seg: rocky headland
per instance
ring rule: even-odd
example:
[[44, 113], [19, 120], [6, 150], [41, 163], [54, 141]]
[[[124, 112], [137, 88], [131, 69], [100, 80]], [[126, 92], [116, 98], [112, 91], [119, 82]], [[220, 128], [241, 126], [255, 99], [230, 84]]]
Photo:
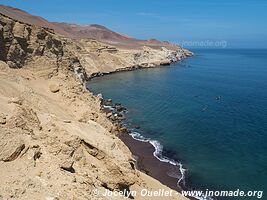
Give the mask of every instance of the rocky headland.
[[[103, 194], [105, 190], [114, 191], [140, 191], [144, 188], [150, 190], [169, 189], [158, 181], [136, 169], [136, 162], [128, 148], [118, 137], [123, 130], [114, 125], [102, 108], [100, 97], [96, 97], [86, 89], [85, 84], [89, 78], [119, 71], [158, 66], [172, 63], [192, 55], [189, 51], [174, 45], [157, 41], [143, 41], [130, 38], [124, 39], [111, 37], [104, 40], [98, 32], [87, 36], [78, 34], [78, 24], [70, 33], [55, 23], [51, 23], [39, 17], [33, 16], [20, 10], [0, 5], [0, 138], [0, 168], [0, 178], [2, 182], [0, 189], [0, 199], [123, 199], [127, 197], [107, 197], [94, 194], [96, 190]], [[165, 199], [186, 199], [179, 194]], [[142, 197], [137, 195], [134, 199], [158, 199], [155, 197]], [[94, 25], [94, 31], [103, 31], [103, 27]], [[63, 24], [68, 27], [74, 25]]]

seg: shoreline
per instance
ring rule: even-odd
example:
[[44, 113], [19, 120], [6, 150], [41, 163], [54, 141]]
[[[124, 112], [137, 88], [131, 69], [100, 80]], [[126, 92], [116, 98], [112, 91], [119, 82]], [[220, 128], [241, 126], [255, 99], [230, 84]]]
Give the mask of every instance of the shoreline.
[[[122, 118], [124, 119], [118, 121], [109, 119], [118, 129], [123, 128], [123, 129], [117, 137], [128, 147], [136, 161], [137, 170], [138, 170], [154, 178], [162, 183], [168, 187], [181, 193], [182, 189], [186, 189], [185, 182], [185, 171], [187, 170], [182, 167], [182, 164], [167, 157], [162, 154], [163, 147], [158, 141], [145, 138], [144, 139], [142, 135], [139, 139], [130, 129], [122, 124], [121, 121], [123, 121], [127, 118]], [[189, 57], [193, 57], [193, 52], [192, 54], [181, 59], [173, 62], [171, 61], [162, 65], [150, 66], [135, 66], [118, 69], [114, 71], [106, 73], [99, 73], [91, 74], [88, 79], [86, 86], [87, 90], [91, 92], [88, 86], [91, 80], [99, 78], [116, 73], [123, 72], [139, 70], [154, 68], [159, 68], [169, 66], [173, 64]], [[113, 109], [111, 105], [105, 105], [105, 103], [102, 103], [102, 111], [107, 113], [107, 117], [110, 112], [112, 113]], [[101, 100], [105, 101], [104, 99]]]
[[[125, 117], [124, 113], [127, 109], [119, 103], [112, 104], [112, 99], [107, 99], [109, 100], [102, 99], [101, 108], [102, 112], [106, 114], [107, 118], [110, 120], [113, 125], [117, 127], [119, 133], [117, 136], [129, 149], [132, 155], [135, 160], [136, 169], [157, 180], [164, 185], [182, 194], [182, 190], [191, 190], [191, 188], [186, 186], [186, 169], [183, 168], [182, 163], [172, 159], [167, 156], [163, 155], [163, 146], [156, 140], [146, 138], [137, 132], [132, 128], [127, 126], [127, 123], [124, 123], [127, 118]], [[191, 197], [186, 198], [193, 200], [199, 199], [200, 200], [204, 199], [201, 197]], [[115, 108], [118, 107], [119, 109]]]
[[124, 123], [126, 119], [125, 114], [126, 108], [117, 103], [113, 104], [111, 99], [106, 100], [102, 99], [102, 110], [113, 124], [116, 126], [119, 131], [118, 137], [129, 149], [133, 155], [136, 160], [136, 164], [139, 171], [141, 171], [154, 178], [158, 180], [162, 183], [171, 188], [179, 192], [183, 189], [186, 189], [185, 184], [185, 170], [182, 166], [182, 164], [164, 155], [163, 154], [163, 146], [156, 140], [146, 138], [140, 134], [135, 130], [129, 127]]
[[[160, 68], [168, 66], [170, 67], [173, 64], [177, 62], [177, 61], [175, 62], [171, 62], [163, 64], [157, 65], [148, 66], [144, 66], [140, 65], [127, 67], [123, 68], [116, 69], [115, 71], [107, 72], [101, 72], [93, 73], [89, 76], [87, 81], [90, 81], [95, 79], [100, 78], [104, 76], [111, 75], [117, 73], [129, 72], [131, 71], [142, 70], [154, 68]], [[180, 61], [182, 61], [181, 59]]]
[[[181, 192], [182, 189], [180, 188], [178, 183], [180, 179], [181, 179], [183, 175], [181, 173], [180, 168], [178, 165], [174, 165], [170, 163], [161, 161], [153, 155], [156, 151], [156, 148], [149, 142], [143, 142], [133, 138], [132, 136], [126, 133], [123, 133], [118, 136], [130, 150], [136, 160], [137, 164], [137, 169], [158, 180], [163, 184], [176, 191]], [[173, 177], [169, 175], [172, 173]], [[179, 176], [180, 177], [175, 177], [175, 176]]]
[[[181, 194], [182, 190], [191, 190], [190, 186], [186, 186], [186, 173], [187, 169], [184, 169], [182, 164], [178, 161], [172, 159], [167, 156], [163, 155], [163, 146], [156, 140], [146, 138], [140, 134], [135, 131], [130, 130], [133, 129], [126, 126], [121, 122], [127, 119], [122, 114], [122, 118], [119, 120], [113, 120], [109, 119], [113, 125], [117, 127], [118, 130], [122, 129], [117, 136], [129, 149], [133, 156], [136, 161], [136, 168], [140, 171], [157, 180], [164, 185], [174, 190], [179, 192]], [[91, 74], [88, 79], [86, 85], [86, 89], [91, 92], [89, 87], [87, 86], [89, 82], [95, 79], [121, 72], [127, 72], [131, 71], [165, 67], [181, 61], [185, 59], [194, 56], [193, 52], [189, 57], [188, 55], [181, 59], [176, 61], [171, 61], [163, 65], [145, 66], [137, 66], [122, 68], [112, 72]], [[102, 112], [107, 114], [114, 111], [112, 105], [106, 105], [102, 102]], [[202, 200], [202, 197], [191, 197], [186, 198], [193, 200], [197, 199]], [[102, 98], [102, 94], [100, 94], [103, 102], [107, 100]], [[107, 115], [107, 118], [111, 117]], [[119, 103], [120, 107], [122, 105]], [[208, 197], [212, 200], [214, 199]], [[123, 111], [118, 113], [125, 112]]]
[[[92, 80], [98, 78], [116, 73], [127, 72], [131, 71], [148, 69], [155, 68], [169, 67], [173, 64], [184, 60], [193, 56], [194, 56], [194, 53], [189, 51], [184, 51], [183, 49], [183, 56], [179, 57], [180, 56], [174, 56], [174, 58], [164, 62], [160, 63], [146, 63], [135, 65], [131, 65], [133, 66], [119, 68], [114, 70], [115, 71], [104, 72], [100, 72], [92, 73], [88, 76], [87, 81], [87, 82]], [[173, 51], [177, 53], [180, 51]]]
[[[163, 150], [164, 146], [160, 144], [160, 142], [156, 140], [144, 137], [143, 135], [137, 132], [140, 127], [136, 128], [132, 128], [128, 126], [127, 122], [124, 123], [127, 118], [124, 113], [128, 110], [119, 103], [112, 104], [112, 99], [107, 100], [102, 98], [100, 93], [101, 105], [101, 110], [106, 116], [111, 123], [117, 128], [118, 132], [117, 137], [127, 146], [135, 160], [135, 166], [137, 170], [157, 180], [162, 184], [182, 194], [182, 190], [188, 191], [193, 189], [190, 186], [186, 185], [186, 173], [187, 169], [183, 168], [182, 163], [169, 157], [163, 154]], [[208, 197], [191, 196], [187, 199], [194, 200], [204, 200], [208, 198], [208, 200], [215, 200], [214, 198]], [[104, 104], [108, 102], [108, 105]]]

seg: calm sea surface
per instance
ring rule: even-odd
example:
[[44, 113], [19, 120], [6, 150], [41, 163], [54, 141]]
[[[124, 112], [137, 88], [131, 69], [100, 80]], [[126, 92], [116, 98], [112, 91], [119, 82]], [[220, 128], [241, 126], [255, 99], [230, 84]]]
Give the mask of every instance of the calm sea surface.
[[[106, 76], [89, 82], [88, 86], [95, 94], [102, 93], [105, 98], [111, 98], [115, 102], [121, 103], [128, 108], [127, 119], [130, 124], [141, 126], [140, 132], [146, 137], [158, 140], [164, 147], [165, 155], [182, 162], [184, 168], [188, 169], [187, 178], [187, 183], [193, 187], [212, 190], [262, 190], [266, 193], [263, 199], [267, 199], [267, 50], [194, 50], [195, 56], [168, 67], [119, 73]], [[247, 199], [238, 197], [234, 199]]]

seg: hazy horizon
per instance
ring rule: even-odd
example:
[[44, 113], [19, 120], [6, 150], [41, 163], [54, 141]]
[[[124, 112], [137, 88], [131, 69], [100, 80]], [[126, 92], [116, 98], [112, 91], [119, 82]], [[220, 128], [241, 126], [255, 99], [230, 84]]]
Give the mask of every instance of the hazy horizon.
[[84, 0], [68, 1], [58, 0], [57, 2], [49, 0], [45, 1], [36, 1], [30, 0], [26, 1], [2, 0], [1, 4], [21, 9], [31, 14], [43, 17], [49, 21], [73, 23], [84, 25], [93, 24], [99, 24], [107, 27], [114, 31], [141, 39], [146, 39], [155, 38], [160, 40], [173, 42], [192, 49], [197, 48], [267, 48], [267, 26], [265, 22], [267, 18], [267, 3], [263, 0], [254, 1], [250, 0], [246, 0], [226, 1], [222, 2], [218, 0], [200, 2], [196, 0], [184, 1], [186, 0], [174, 1], [153, 1], [149, 0], [145, 1], [138, 0], [133, 2], [118, 0], [113, 1], [103, 0], [93, 0], [89, 2]]

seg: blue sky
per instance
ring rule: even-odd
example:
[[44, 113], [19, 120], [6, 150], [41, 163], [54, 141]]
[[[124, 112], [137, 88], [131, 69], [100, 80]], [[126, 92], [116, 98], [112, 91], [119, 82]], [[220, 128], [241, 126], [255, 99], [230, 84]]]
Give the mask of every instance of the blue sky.
[[124, 34], [143, 39], [156, 38], [162, 40], [167, 40], [173, 42], [186, 44], [190, 45], [208, 41], [214, 43], [222, 41], [227, 41], [228, 47], [237, 48], [267, 48], [267, 0], [181, 0], [71, 0], [11, 0], [1, 0], [0, 3], [22, 9], [32, 14], [41, 16], [51, 21], [76, 23], [85, 25], [94, 23], [103, 25], [116, 31]]

